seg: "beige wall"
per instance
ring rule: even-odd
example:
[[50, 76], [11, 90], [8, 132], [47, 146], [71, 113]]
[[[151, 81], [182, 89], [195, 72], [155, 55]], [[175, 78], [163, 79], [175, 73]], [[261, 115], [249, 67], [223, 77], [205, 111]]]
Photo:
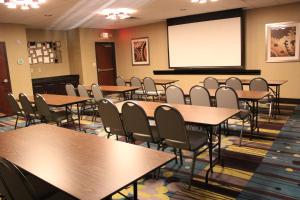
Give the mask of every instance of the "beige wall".
[[[128, 78], [135, 76], [142, 78], [148, 76], [156, 78], [161, 78], [176, 79], [181, 80], [177, 83], [183, 87], [189, 87], [200, 82], [199, 81], [210, 75], [167, 75], [153, 76], [153, 70], [159, 70], [168, 69], [167, 29], [166, 23], [164, 22], [119, 30], [115, 36], [117, 60], [117, 67], [118, 75]], [[291, 21], [300, 21], [300, 3], [288, 5], [250, 10], [246, 11], [246, 69], [262, 69], [262, 77], [269, 79], [285, 79], [289, 81], [287, 84], [282, 87], [282, 97], [289, 98], [300, 98], [299, 80], [300, 74], [300, 62], [288, 63], [265, 63], [265, 23]], [[151, 64], [148, 66], [132, 66], [131, 59], [130, 42], [132, 38], [138, 38], [140, 37], [149, 37], [150, 57]], [[222, 78], [230, 77], [230, 75], [220, 75], [213, 77]], [[238, 76], [241, 78], [251, 78], [254, 76]]]
[[67, 36], [67, 32], [65, 31], [59, 31], [39, 30], [28, 29], [26, 30], [27, 36], [27, 40], [30, 41], [60, 41], [61, 43], [61, 49], [62, 63], [52, 64], [41, 64], [43, 63], [36, 64], [32, 64], [31, 67], [32, 78], [49, 77], [55, 76], [66, 75], [70, 74], [70, 70], [68, 53]]
[[[10, 75], [12, 90], [15, 95], [17, 95], [21, 92], [24, 92], [28, 94], [32, 94], [32, 86], [30, 68], [28, 61], [27, 44], [25, 27], [22, 25], [0, 24], [0, 41], [5, 42], [6, 46], [8, 60]], [[22, 59], [25, 61], [23, 65], [18, 65], [17, 63], [18, 59]]]
[[68, 50], [70, 69], [70, 73], [73, 74], [78, 74], [80, 77], [80, 83], [84, 82], [83, 81], [83, 73], [82, 64], [81, 53], [80, 40], [79, 29], [72, 29], [74, 30], [69, 30], [67, 33]]

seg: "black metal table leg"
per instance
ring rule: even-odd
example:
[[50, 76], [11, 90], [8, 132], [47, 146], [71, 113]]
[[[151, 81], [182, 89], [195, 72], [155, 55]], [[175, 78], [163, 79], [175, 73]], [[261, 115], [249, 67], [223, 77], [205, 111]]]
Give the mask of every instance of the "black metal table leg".
[[79, 131], [81, 131], [81, 126], [80, 117], [81, 119], [80, 112], [79, 105], [77, 102], [76, 106], [77, 104], [77, 109], [78, 121]]
[[136, 200], [138, 199], [138, 191], [137, 186], [137, 182], [136, 180], [133, 184], [133, 199]]

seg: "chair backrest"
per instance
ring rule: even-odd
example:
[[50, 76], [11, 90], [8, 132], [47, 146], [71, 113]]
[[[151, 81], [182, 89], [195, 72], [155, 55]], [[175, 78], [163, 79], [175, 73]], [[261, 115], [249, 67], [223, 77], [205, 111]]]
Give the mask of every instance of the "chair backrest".
[[191, 102], [192, 105], [205, 106], [210, 107], [211, 105], [210, 93], [209, 92], [206, 88], [198, 85], [191, 87], [189, 94]]
[[138, 78], [136, 77], [132, 77], [130, 81], [131, 82], [131, 86], [140, 87], [142, 87], [142, 81]]
[[221, 87], [217, 90], [215, 95], [217, 104], [217, 107], [230, 108], [235, 109], [239, 109], [239, 105], [237, 93], [236, 94], [235, 90], [230, 87], [222, 86], [224, 87]]
[[8, 93], [7, 95], [7, 99], [10, 106], [14, 114], [22, 114], [21, 108], [20, 107], [18, 103], [12, 93]]
[[122, 113], [124, 125], [125, 129], [127, 133], [132, 133], [134, 138], [136, 134], [138, 139], [139, 136], [140, 137], [146, 137], [151, 138], [152, 142], [154, 140], [152, 133], [147, 116], [144, 110], [144, 109], [134, 102], [128, 102], [124, 103], [122, 107]]
[[26, 95], [27, 94], [21, 93], [19, 95], [19, 100], [22, 106], [23, 110], [27, 116], [33, 114], [35, 114], [35, 110], [31, 103]]
[[255, 78], [251, 80], [250, 83], [249, 88], [250, 90], [259, 91], [269, 91], [269, 89], [268, 84], [266, 80], [262, 78]]
[[167, 87], [166, 91], [166, 95], [167, 103], [172, 104], [185, 104], [185, 98], [184, 93], [180, 87], [173, 85], [171, 85]]
[[0, 193], [8, 200], [20, 200], [18, 199], [27, 200], [32, 200], [37, 199], [36, 197], [36, 193], [31, 185], [26, 178], [18, 168], [13, 164], [5, 159], [0, 157]]
[[119, 75], [116, 79], [116, 84], [119, 86], [125, 86], [126, 84], [125, 80], [121, 77]]
[[143, 80], [144, 88], [146, 94], [150, 92], [157, 92], [157, 90], [155, 82], [153, 79], [149, 77], [145, 77]]
[[240, 79], [235, 77], [230, 77], [232, 78], [228, 78], [226, 81], [226, 86], [229, 87], [233, 88], [235, 90], [243, 90], [243, 86], [241, 81]]
[[103, 99], [98, 102], [101, 120], [106, 131], [107, 132], [109, 132], [118, 135], [126, 136], [126, 135], [121, 117], [117, 108], [109, 99]]
[[82, 85], [78, 85], [78, 89], [77, 87], [80, 98], [81, 97], [89, 97], [89, 95], [87, 89]]
[[95, 101], [98, 102], [103, 99], [104, 99], [104, 96], [99, 86], [100, 85], [95, 84], [94, 83], [91, 87], [94, 98]]
[[157, 107], [155, 111], [154, 116], [156, 124], [158, 131], [159, 137], [164, 140], [167, 145], [173, 147], [178, 148], [189, 149], [190, 147], [189, 138], [186, 129], [184, 120], [182, 116], [177, 109], [174, 108], [168, 105], [162, 105], [158, 107]]
[[203, 84], [204, 82], [204, 87], [208, 89], [218, 89], [219, 87], [219, 83], [217, 79], [212, 77], [207, 77], [207, 79], [206, 77], [204, 81]]
[[35, 94], [34, 98], [36, 107], [37, 108], [37, 112], [40, 116], [44, 118], [48, 121], [51, 121], [52, 119], [52, 114], [50, 110], [49, 106], [46, 102], [44, 98], [39, 94]]
[[77, 96], [74, 86], [71, 84], [69, 83], [65, 85], [66, 92], [68, 96]]

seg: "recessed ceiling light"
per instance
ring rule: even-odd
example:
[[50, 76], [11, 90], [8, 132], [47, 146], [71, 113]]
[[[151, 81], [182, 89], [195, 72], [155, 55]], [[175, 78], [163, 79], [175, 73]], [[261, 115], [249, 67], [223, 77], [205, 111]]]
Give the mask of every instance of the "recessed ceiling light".
[[191, 0], [192, 3], [198, 3], [203, 4], [208, 2], [208, 1], [212, 2], [216, 2], [219, 0]]
[[118, 8], [114, 9], [108, 8], [109, 9], [105, 9], [99, 12], [99, 14], [104, 15], [105, 15], [107, 19], [114, 20], [130, 18], [132, 13], [133, 14], [137, 11], [132, 9], [126, 8]]
[[40, 4], [42, 4], [46, 2], [46, 0], [0, 0], [0, 4], [3, 4], [7, 6], [7, 8], [15, 9], [15, 8], [19, 7], [23, 10], [27, 10], [31, 8], [39, 8], [40, 6]]

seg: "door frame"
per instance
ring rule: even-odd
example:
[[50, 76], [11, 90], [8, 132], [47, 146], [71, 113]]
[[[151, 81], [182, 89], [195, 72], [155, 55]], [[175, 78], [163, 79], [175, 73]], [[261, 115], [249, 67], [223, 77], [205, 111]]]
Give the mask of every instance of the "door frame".
[[[4, 46], [4, 50], [5, 62], [8, 74], [8, 78], [7, 76], [8, 82], [8, 91], [12, 93], [12, 89], [11, 82], [10, 73], [8, 59], [6, 45], [5, 41], [0, 41], [0, 44]], [[8, 114], [7, 116], [9, 116]]]
[[116, 84], [117, 70], [116, 63], [116, 59], [115, 44], [114, 42], [95, 42], [95, 46], [96, 62], [96, 66], [97, 80], [99, 84], [98, 66], [99, 62], [97, 58], [96, 46], [99, 45], [103, 45], [107, 44], [112, 45], [113, 53], [113, 57], [112, 55], [113, 59], [114, 75], [114, 81], [113, 79], [114, 84]]

